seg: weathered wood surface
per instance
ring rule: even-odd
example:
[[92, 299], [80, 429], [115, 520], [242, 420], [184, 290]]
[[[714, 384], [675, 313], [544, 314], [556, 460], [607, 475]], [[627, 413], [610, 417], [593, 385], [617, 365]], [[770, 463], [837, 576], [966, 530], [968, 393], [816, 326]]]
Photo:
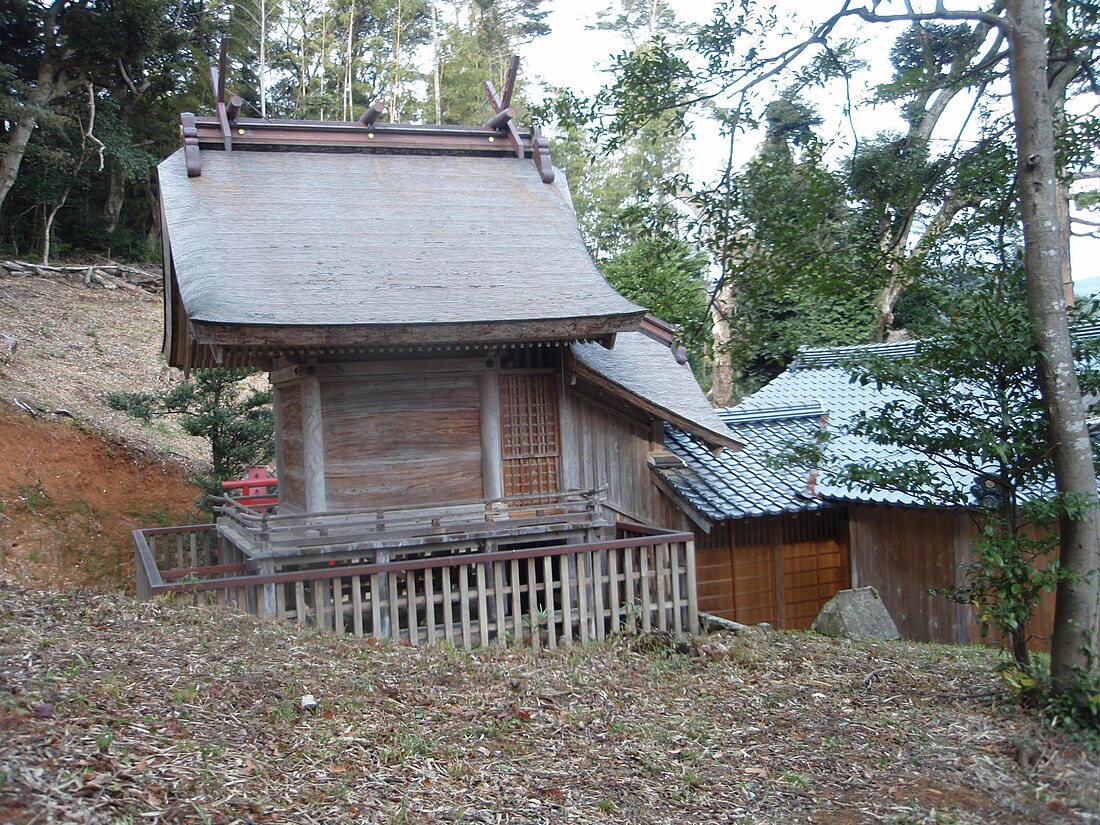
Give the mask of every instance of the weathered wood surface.
[[[955, 604], [944, 597], [927, 591], [966, 583], [961, 566], [973, 560], [971, 549], [977, 530], [973, 514], [963, 510], [939, 510], [854, 504], [850, 509], [852, 566], [854, 571], [854, 586], [875, 586], [903, 637], [923, 641], [974, 643], [982, 641], [973, 609]], [[1048, 650], [1053, 624], [1054, 594], [1043, 594], [1031, 625], [1029, 647], [1034, 650]]]
[[715, 525], [709, 535], [701, 534], [695, 560], [697, 566], [699, 609], [706, 613], [746, 624], [765, 622], [784, 629], [806, 629], [811, 625], [824, 603], [840, 590], [851, 586], [850, 565], [844, 522], [831, 515], [810, 515], [747, 519], [733, 526], [729, 523]]
[[655, 524], [669, 523], [664, 517], [663, 496], [652, 483], [647, 461], [654, 446], [649, 428], [576, 393], [569, 392], [563, 397], [562, 460], [566, 483], [581, 489], [607, 488], [608, 503], [626, 517]]
[[850, 508], [851, 553], [855, 573], [853, 586], [875, 586], [903, 638], [916, 640], [964, 643], [975, 641], [970, 621], [959, 622], [954, 604], [945, 598], [927, 592], [931, 588], [944, 588], [956, 584], [956, 535], [958, 519], [969, 519], [965, 512], [911, 508], [855, 505]]
[[483, 495], [480, 393], [477, 376], [460, 374], [325, 380], [321, 385], [324, 424], [324, 464], [329, 507], [336, 510], [363, 507], [384, 507], [477, 499]]
[[[148, 544], [151, 530], [134, 532], [141, 598], [168, 592], [184, 597], [357, 636], [370, 635], [418, 644], [445, 640], [465, 648], [509, 641], [551, 647], [618, 633], [658, 627], [683, 636], [697, 633], [697, 609], [692, 585], [694, 548], [691, 534], [668, 532], [640, 535], [620, 523], [622, 538], [600, 542], [486, 554], [413, 559], [395, 562], [247, 576], [228, 565], [209, 571], [193, 570], [185, 582], [176, 570], [167, 583], [157, 568]], [[572, 590], [570, 569], [580, 571], [577, 590]]]

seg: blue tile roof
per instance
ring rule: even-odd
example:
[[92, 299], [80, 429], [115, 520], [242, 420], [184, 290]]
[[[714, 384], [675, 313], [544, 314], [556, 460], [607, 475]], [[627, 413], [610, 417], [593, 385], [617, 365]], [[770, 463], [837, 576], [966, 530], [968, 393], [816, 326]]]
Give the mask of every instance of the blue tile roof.
[[740, 452], [726, 451], [716, 456], [708, 447], [671, 425], [665, 425], [666, 447], [685, 462], [681, 468], [659, 468], [655, 470], [685, 500], [699, 513], [714, 521], [817, 509], [822, 503], [807, 491], [807, 472], [793, 468], [777, 470], [767, 465], [769, 454], [780, 449], [789, 442], [802, 443], [813, 440], [821, 428], [825, 412], [819, 403], [750, 410], [720, 410], [719, 415], [746, 447]]
[[[811, 443], [823, 426], [831, 433], [830, 452], [845, 457], [845, 461], [869, 461], [886, 464], [927, 457], [911, 451], [873, 443], [842, 432], [857, 412], [875, 410], [892, 400], [904, 401], [910, 396], [897, 390], [853, 383], [843, 364], [855, 356], [870, 353], [886, 357], [912, 357], [917, 342], [906, 342], [835, 348], [803, 348], [787, 370], [734, 408], [718, 412], [738, 439], [748, 445], [743, 452], [726, 452], [717, 457], [675, 428], [666, 428], [666, 443], [670, 451], [685, 461], [685, 467], [655, 470], [696, 510], [714, 521], [821, 508], [827, 500], [856, 501], [909, 505], [926, 503], [921, 499], [903, 491], [885, 490], [860, 491], [813, 479], [805, 468], [769, 468], [767, 459], [785, 451], [791, 443]], [[942, 471], [966, 491], [973, 481], [973, 474], [945, 466]]]

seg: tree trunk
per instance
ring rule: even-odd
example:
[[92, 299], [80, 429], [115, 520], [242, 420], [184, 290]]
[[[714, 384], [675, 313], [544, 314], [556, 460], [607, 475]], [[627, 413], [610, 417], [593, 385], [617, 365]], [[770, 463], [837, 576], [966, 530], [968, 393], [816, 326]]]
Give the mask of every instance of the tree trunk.
[[1100, 510], [1097, 506], [1096, 478], [1083, 401], [1075, 372], [1063, 290], [1062, 247], [1060, 240], [1052, 105], [1047, 83], [1046, 25], [1043, 0], [1006, 0], [1010, 49], [1009, 64], [1017, 146], [1020, 211], [1023, 224], [1029, 312], [1041, 386], [1048, 413], [1057, 489], [1065, 498], [1086, 504], [1078, 517], [1061, 519], [1061, 566], [1070, 577], [1059, 582], [1051, 657], [1051, 675], [1056, 693], [1073, 693], [1078, 681], [1078, 669], [1095, 671], [1100, 585], [1094, 577], [1100, 566]]
[[16, 181], [27, 144], [37, 124], [37, 116], [32, 112], [27, 113], [15, 123], [11, 130], [5, 151], [0, 156], [0, 206], [1, 208], [7, 195]]
[[62, 67], [47, 55], [40, 64], [36, 82], [25, 103], [20, 107], [22, 112], [11, 128], [5, 149], [0, 152], [0, 209], [18, 176], [27, 145], [37, 125], [40, 113], [55, 99], [84, 84], [84, 80], [68, 80]]
[[729, 318], [732, 307], [731, 288], [726, 284], [721, 284], [715, 296], [711, 312], [712, 334], [711, 354], [712, 384], [709, 396], [712, 404], [717, 407], [730, 407], [734, 402], [734, 394], [732, 359], [730, 353], [730, 347], [732, 335]]
[[117, 228], [125, 197], [126, 179], [121, 166], [116, 160], [111, 159], [108, 164], [108, 192], [103, 206], [102, 213], [104, 224], [104, 230], [109, 234], [113, 234]]

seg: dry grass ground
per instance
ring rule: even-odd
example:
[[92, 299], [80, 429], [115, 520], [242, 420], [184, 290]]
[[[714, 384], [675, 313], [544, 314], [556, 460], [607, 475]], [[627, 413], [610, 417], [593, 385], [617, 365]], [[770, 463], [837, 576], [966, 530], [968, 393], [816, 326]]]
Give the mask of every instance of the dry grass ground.
[[[187, 604], [135, 603], [119, 596], [45, 593], [0, 589], [0, 822], [138, 823], [731, 822], [1051, 823], [1100, 821], [1100, 766], [1072, 740], [1013, 705], [995, 673], [996, 657], [990, 650], [909, 644], [854, 644], [805, 635], [711, 636], [680, 653], [656, 636], [630, 644], [623, 640], [548, 653], [494, 648], [467, 653], [443, 647], [421, 649], [343, 638]], [[304, 694], [316, 696], [316, 710], [301, 709]]]

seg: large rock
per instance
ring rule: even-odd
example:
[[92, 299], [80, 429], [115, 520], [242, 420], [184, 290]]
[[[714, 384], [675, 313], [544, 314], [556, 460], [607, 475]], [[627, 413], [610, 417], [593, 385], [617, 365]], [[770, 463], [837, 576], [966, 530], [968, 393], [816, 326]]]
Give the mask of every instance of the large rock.
[[0, 364], [6, 364], [10, 363], [14, 360], [18, 346], [17, 342], [13, 337], [0, 331]]
[[831, 637], [867, 641], [893, 640], [901, 637], [875, 587], [865, 587], [857, 589], [839, 591], [823, 608], [810, 629], [816, 632]]

